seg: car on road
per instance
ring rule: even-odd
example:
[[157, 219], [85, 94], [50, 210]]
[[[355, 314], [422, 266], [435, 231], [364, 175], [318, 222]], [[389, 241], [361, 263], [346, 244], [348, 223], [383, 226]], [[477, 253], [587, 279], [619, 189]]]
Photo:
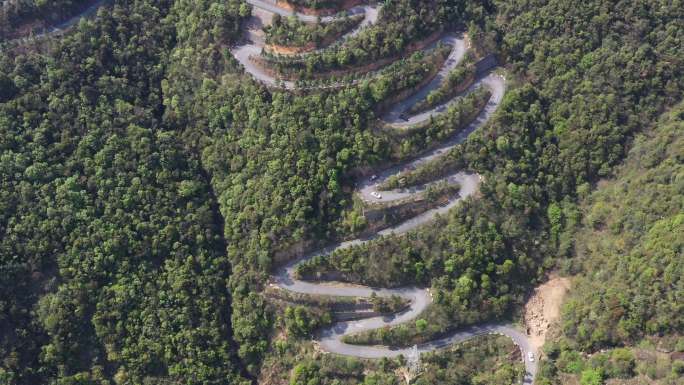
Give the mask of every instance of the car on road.
[[371, 191], [371, 195], [377, 199], [382, 199], [382, 195], [378, 192], [377, 191], [373, 191], [372, 193]]
[[530, 362], [534, 362], [535, 360], [534, 353], [532, 352], [528, 352], [528, 359]]
[[372, 175], [370, 179], [371, 181], [375, 181], [377, 179], [377, 175]]

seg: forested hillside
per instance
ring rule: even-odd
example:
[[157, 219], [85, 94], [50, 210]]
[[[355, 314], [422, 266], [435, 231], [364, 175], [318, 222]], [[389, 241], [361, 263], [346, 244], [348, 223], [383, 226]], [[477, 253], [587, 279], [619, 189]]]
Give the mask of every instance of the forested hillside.
[[[91, 20], [81, 22], [63, 36], [17, 46], [6, 40], [0, 46], [0, 384], [232, 384], [253, 381], [271, 370], [295, 370], [313, 377], [327, 359], [311, 349], [312, 317], [303, 311], [278, 314], [263, 291], [276, 263], [363, 230], [352, 192], [357, 175], [412, 155], [463, 121], [436, 119], [412, 136], [391, 141], [380, 129], [377, 118], [387, 100], [420, 83], [435, 67], [420, 53], [395, 63], [391, 69], [359, 82], [317, 92], [289, 92], [264, 86], [245, 74], [228, 50], [239, 39], [251, 6], [240, 0], [117, 0]], [[464, 202], [434, 223], [402, 237], [385, 238], [340, 252], [319, 263], [350, 281], [387, 285], [416, 284], [433, 288], [435, 322], [417, 322], [399, 332], [383, 331], [396, 343], [484, 320], [513, 318], [529, 291], [553, 267], [573, 267], [566, 259], [578, 251], [580, 281], [565, 310], [561, 343], [549, 349], [550, 364], [544, 370], [542, 383], [562, 383], [563, 375], [613, 376], [591, 370], [583, 360], [571, 368], [558, 359], [611, 346], [635, 344], [651, 335], [681, 333], [681, 190], [681, 111], [632, 144], [632, 138], [680, 100], [684, 86], [684, 6], [680, 1], [452, 0], [386, 0], [390, 28], [371, 28], [350, 44], [310, 56], [308, 61], [279, 61], [282, 71], [303, 79], [324, 71], [360, 67], [384, 58], [398, 58], [409, 45], [443, 29], [465, 29], [476, 51], [495, 54], [506, 68], [508, 91], [494, 118], [441, 161], [407, 173], [407, 177], [427, 178], [462, 169], [483, 175], [478, 196]], [[489, 362], [501, 362], [500, 377], [474, 369], [484, 382], [516, 377], [517, 369], [505, 361], [500, 347], [489, 347]], [[632, 159], [616, 174], [618, 179], [591, 195], [595, 183], [611, 176], [632, 145]], [[433, 356], [429, 365], [465, 377], [465, 369]], [[292, 335], [277, 328], [288, 323], [302, 329]], [[349, 370], [349, 378], [364, 372], [361, 362]], [[396, 383], [379, 377], [368, 378], [368, 384]], [[479, 353], [455, 352], [452, 357], [479, 357]], [[440, 372], [421, 381], [443, 382]]]
[[[4, 384], [149, 383], [239, 383], [231, 342], [228, 282], [230, 273], [220, 219], [204, 170], [177, 133], [177, 128], [163, 120], [163, 79], [167, 76], [169, 55], [175, 44], [183, 13], [190, 11], [182, 3], [120, 2], [91, 21], [85, 22], [45, 52], [30, 50], [25, 54], [1, 55], [0, 76], [4, 84], [0, 112], [0, 235], [0, 382]], [[224, 16], [234, 15], [232, 26], [240, 19], [229, 8]], [[208, 17], [204, 26], [214, 26]]]
[[[613, 179], [601, 182], [598, 189], [587, 198], [587, 204], [582, 209], [584, 219], [577, 229], [576, 238], [578, 276], [570, 297], [564, 305], [560, 336], [546, 347], [551, 362], [546, 365], [541, 383], [563, 383], [573, 376], [598, 379], [640, 377], [657, 384], [680, 384], [684, 374], [684, 363], [673, 360], [677, 353], [684, 351], [684, 201], [684, 106], [680, 104], [659, 121], [657, 125], [636, 138], [625, 164], [621, 166]], [[616, 348], [589, 358], [582, 353], [593, 353], [604, 348]]]

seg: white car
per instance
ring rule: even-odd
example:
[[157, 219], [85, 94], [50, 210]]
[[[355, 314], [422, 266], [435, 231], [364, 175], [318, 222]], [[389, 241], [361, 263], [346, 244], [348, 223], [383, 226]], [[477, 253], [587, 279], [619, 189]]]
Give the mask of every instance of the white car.
[[535, 360], [534, 353], [532, 352], [528, 352], [528, 359], [530, 362], [534, 362]]
[[376, 180], [377, 179], [377, 175], [372, 175], [370, 179], [372, 181]]
[[381, 194], [376, 191], [372, 191], [374, 192], [371, 192], [371, 195], [377, 199], [382, 199], [382, 198]]

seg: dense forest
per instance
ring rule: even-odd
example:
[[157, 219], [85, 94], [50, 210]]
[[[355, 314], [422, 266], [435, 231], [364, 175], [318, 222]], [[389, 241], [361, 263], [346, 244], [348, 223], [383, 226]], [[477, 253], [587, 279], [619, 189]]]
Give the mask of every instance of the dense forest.
[[[175, 127], [163, 120], [163, 87], [169, 55], [180, 36], [183, 15], [196, 7], [195, 3], [119, 2], [112, 8], [98, 13], [97, 20], [82, 23], [43, 54], [40, 45], [24, 54], [2, 55], [0, 73], [5, 85], [0, 106], [1, 169], [0, 224], [0, 290], [3, 294], [0, 303], [0, 382], [8, 384], [143, 383], [183, 382], [188, 384], [238, 382], [230, 331], [229, 265], [225, 258], [225, 243], [212, 192], [198, 159], [179, 138]], [[235, 11], [233, 21], [220, 19], [232, 26], [240, 19]]]
[[[292, 308], [281, 318], [261, 293], [275, 264], [306, 249], [350, 235], [354, 177], [360, 170], [409, 156], [461, 123], [457, 117], [442, 126], [433, 122], [406, 139], [404, 150], [378, 130], [377, 116], [385, 100], [417, 85], [436, 67], [419, 54], [407, 57], [376, 78], [315, 93], [294, 93], [268, 89], [243, 73], [227, 49], [238, 39], [251, 7], [239, 0], [118, 0], [65, 35], [17, 47], [5, 40], [0, 57], [0, 336], [0, 382], [9, 384], [154, 383], [214, 384], [251, 382], [280, 359], [294, 384], [324, 371], [307, 342], [312, 328], [328, 321], [305, 309]], [[615, 350], [590, 362], [581, 355], [617, 345], [633, 345], [653, 335], [681, 334], [681, 175], [681, 111], [634, 143], [630, 160], [610, 186], [591, 195], [592, 188], [622, 162], [634, 136], [680, 100], [684, 86], [684, 8], [678, 1], [530, 0], [469, 2], [457, 0], [386, 0], [380, 28], [372, 27], [347, 44], [277, 65], [300, 76], [366, 64], [403, 53], [409, 45], [443, 29], [465, 29], [477, 51], [496, 53], [509, 72], [509, 89], [493, 121], [448, 155], [449, 161], [412, 171], [409, 181], [464, 168], [484, 175], [478, 199], [469, 199], [430, 226], [402, 237], [384, 238], [325, 260], [350, 280], [388, 285], [421, 284], [435, 289], [439, 323], [407, 327], [436, 332], [485, 319], [510, 318], [545, 271], [557, 267], [581, 276], [564, 312], [560, 341], [548, 348], [549, 363], [543, 367], [542, 383], [559, 383], [564, 375], [578, 376], [584, 383], [643, 372], [623, 369], [633, 350]], [[520, 368], [502, 362], [494, 372], [463, 376], [463, 383], [496, 383], [516, 376]], [[436, 370], [421, 383], [434, 383], [467, 369], [435, 356], [428, 361]], [[358, 380], [364, 366], [387, 365], [381, 372], [393, 372], [396, 362], [350, 363], [351, 382], [386, 383], [381, 376]], [[683, 368], [674, 362], [662, 378], [676, 378]], [[286, 341], [274, 337], [281, 326], [292, 331]], [[468, 78], [468, 69], [454, 74], [454, 85]], [[483, 349], [498, 358], [500, 347]], [[472, 353], [456, 352], [453, 359]]]

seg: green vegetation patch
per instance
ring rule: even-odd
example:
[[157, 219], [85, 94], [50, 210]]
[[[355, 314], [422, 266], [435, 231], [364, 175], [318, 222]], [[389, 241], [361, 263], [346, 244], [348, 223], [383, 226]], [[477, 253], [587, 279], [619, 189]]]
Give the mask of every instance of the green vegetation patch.
[[282, 304], [289, 305], [299, 305], [310, 306], [318, 308], [327, 309], [334, 318], [334, 313], [339, 311], [352, 312], [372, 311], [384, 314], [388, 314], [395, 313], [406, 308], [410, 304], [410, 300], [394, 295], [389, 297], [379, 296], [374, 293], [369, 298], [361, 297], [345, 297], [307, 294], [297, 293], [282, 289], [269, 287], [264, 290], [264, 293], [269, 300], [274, 300], [282, 309]]
[[430, 305], [414, 322], [410, 322], [390, 327], [381, 328], [350, 335], [343, 337], [345, 343], [357, 345], [381, 345], [393, 347], [407, 347], [431, 341], [444, 336], [453, 330], [448, 312], [443, 307], [436, 305]]
[[683, 352], [668, 353], [660, 351], [647, 343], [638, 347], [606, 349], [588, 356], [577, 351], [564, 340], [559, 343], [553, 343], [545, 345], [545, 351], [548, 359], [541, 362], [538, 377], [539, 384], [544, 385], [556, 384], [558, 380], [562, 383], [577, 382], [583, 385], [621, 384], [626, 383], [664, 385], [681, 385], [684, 374], [684, 367]]
[[317, 10], [327, 9], [336, 10], [340, 9], [344, 4], [349, 3], [359, 3], [362, 1], [336, 0], [284, 0], [284, 2], [290, 4], [296, 8], [302, 7]]
[[[473, 122], [485, 107], [491, 96], [491, 91], [484, 87], [480, 87], [451, 104], [444, 112], [430, 118], [423, 122], [406, 128], [398, 127], [380, 122], [380, 130], [395, 142], [393, 149], [393, 156], [397, 159], [405, 159], [414, 157], [418, 154], [436, 146], [452, 137]], [[381, 187], [387, 189], [402, 187], [401, 174], [390, 177]], [[405, 182], [403, 186], [409, 186]]]
[[336, 40], [359, 24], [363, 19], [364, 15], [355, 15], [348, 17], [337, 19], [327, 23], [319, 23], [311, 24], [305, 23], [294, 17], [282, 17], [276, 13], [273, 19], [271, 25], [264, 27], [266, 39], [266, 44], [284, 47], [297, 48], [308, 50], [325, 46]]
[[520, 350], [509, 338], [502, 336], [481, 336], [444, 350], [425, 354], [421, 356], [422, 370], [413, 383], [417, 385], [444, 384], [482, 385], [507, 385], [520, 383], [525, 373], [525, 368], [520, 355]]
[[[36, 49], [31, 42], [9, 54], [0, 54], [0, 83], [11, 84], [11, 92], [0, 91], [0, 312], [0, 383], [14, 385], [47, 384], [181, 383], [185, 384], [242, 383], [232, 344], [228, 282], [230, 271], [221, 221], [209, 181], [189, 141], [181, 136], [175, 121], [164, 116], [165, 78], [170, 74], [169, 57], [178, 43], [192, 37], [184, 16], [194, 20], [193, 27], [203, 31], [204, 44], [191, 44], [211, 58], [217, 59], [207, 40], [230, 40], [233, 26], [241, 22], [239, 3], [222, 3], [219, 21], [206, 13], [214, 2], [179, 2], [121, 1], [92, 20], [82, 20], [67, 33]], [[53, 1], [45, 6], [62, 6], [67, 2]], [[186, 92], [179, 102], [193, 99]]]
[[466, 56], [458, 66], [448, 73], [442, 84], [436, 89], [431, 91], [425, 98], [417, 103], [407, 110], [407, 114], [411, 115], [426, 111], [434, 107], [447, 101], [456, 95], [466, 90], [469, 85], [474, 81], [475, 77], [476, 69], [473, 62], [474, 60], [472, 54], [466, 54]]
[[[411, 383], [424, 384], [507, 385], [520, 382], [524, 369], [518, 349], [509, 338], [498, 336], [479, 336], [463, 343], [430, 353], [421, 355], [421, 369]], [[390, 359], [367, 360], [328, 354], [313, 353], [311, 348], [306, 345], [297, 346], [281, 340], [266, 363], [269, 378], [277, 378], [292, 385], [307, 385], [311, 384], [326, 385], [396, 385], [405, 384], [404, 369], [406, 365], [405, 357]], [[278, 369], [271, 369], [270, 363], [277, 365]]]

